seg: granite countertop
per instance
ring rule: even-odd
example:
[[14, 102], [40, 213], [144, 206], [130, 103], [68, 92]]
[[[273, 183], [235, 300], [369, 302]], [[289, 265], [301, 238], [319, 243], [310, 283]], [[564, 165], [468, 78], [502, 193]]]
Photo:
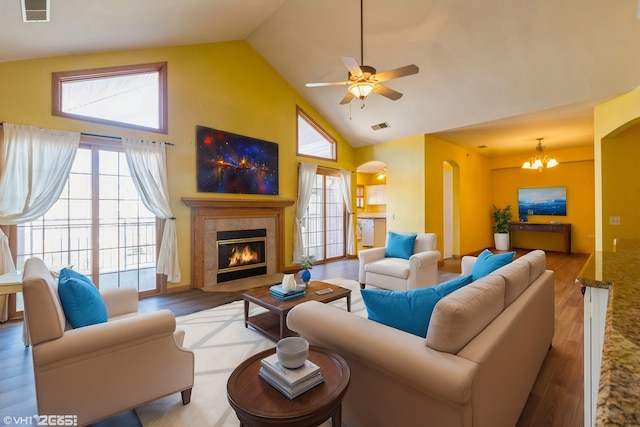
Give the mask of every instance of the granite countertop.
[[640, 280], [640, 248], [631, 247], [617, 252], [599, 252], [592, 254], [577, 280], [583, 286], [609, 288], [609, 299], [606, 319], [596, 418], [596, 426], [623, 426], [640, 425], [640, 295], [638, 291]]

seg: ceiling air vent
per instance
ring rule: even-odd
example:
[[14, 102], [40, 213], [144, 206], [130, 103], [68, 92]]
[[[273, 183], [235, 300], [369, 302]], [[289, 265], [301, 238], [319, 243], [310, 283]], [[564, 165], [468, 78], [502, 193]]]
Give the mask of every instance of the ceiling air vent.
[[384, 122], [371, 126], [374, 131], [381, 130], [379, 129], [384, 129], [390, 127], [390, 126], [387, 122]]
[[50, 0], [21, 0], [23, 20], [25, 22], [50, 22]]

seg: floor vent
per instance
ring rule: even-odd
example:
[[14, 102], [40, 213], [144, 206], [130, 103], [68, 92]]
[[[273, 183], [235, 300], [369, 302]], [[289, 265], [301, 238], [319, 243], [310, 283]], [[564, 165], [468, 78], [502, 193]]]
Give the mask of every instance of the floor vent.
[[371, 126], [374, 131], [381, 130], [379, 129], [384, 129], [390, 127], [390, 126], [387, 122], [384, 122]]
[[24, 22], [50, 22], [50, 0], [22, 0], [22, 13]]

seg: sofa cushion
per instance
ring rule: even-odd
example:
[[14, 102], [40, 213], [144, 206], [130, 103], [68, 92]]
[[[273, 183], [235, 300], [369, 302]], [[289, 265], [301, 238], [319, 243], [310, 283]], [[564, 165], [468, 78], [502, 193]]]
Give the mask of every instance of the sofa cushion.
[[58, 281], [58, 291], [63, 310], [67, 319], [73, 328], [77, 328], [94, 324], [107, 322], [108, 318], [107, 309], [105, 304], [98, 290], [89, 278], [73, 270], [65, 268], [60, 271], [60, 275]]
[[495, 254], [486, 249], [480, 253], [472, 268], [471, 273], [474, 281], [479, 279], [485, 276], [501, 267], [510, 263], [513, 259], [515, 252], [511, 252]]
[[492, 275], [498, 275], [504, 278], [505, 284], [505, 307], [509, 306], [512, 302], [516, 300], [520, 295], [530, 284], [530, 267], [528, 262], [519, 259], [493, 272]]
[[530, 266], [530, 272], [529, 283], [533, 283], [546, 269], [546, 255], [544, 251], [540, 250], [534, 250], [520, 257], [517, 261], [526, 261]]
[[426, 337], [426, 346], [435, 350], [453, 354], [457, 353], [500, 314], [504, 308], [505, 283], [502, 277], [495, 275], [491, 275], [474, 282], [456, 291], [441, 299], [434, 308]]
[[385, 257], [393, 257], [407, 259], [412, 255], [417, 234], [400, 234], [390, 231], [389, 230], [385, 253]]
[[434, 233], [418, 233], [413, 249], [414, 253], [417, 253], [427, 251], [433, 251], [437, 250], [437, 235]]
[[408, 260], [397, 258], [385, 258], [368, 263], [365, 266], [365, 272], [400, 278], [405, 280], [409, 277], [410, 268]]
[[431, 316], [435, 306], [440, 299], [462, 287], [471, 283], [471, 275], [458, 277], [449, 281], [431, 287], [414, 289], [407, 291], [392, 291], [377, 289], [364, 289], [360, 291], [367, 310], [369, 319], [421, 337], [425, 337]]

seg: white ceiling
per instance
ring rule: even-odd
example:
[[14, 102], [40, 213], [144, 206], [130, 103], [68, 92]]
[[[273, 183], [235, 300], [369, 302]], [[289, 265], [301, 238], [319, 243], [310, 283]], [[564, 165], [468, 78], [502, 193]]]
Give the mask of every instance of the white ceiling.
[[[398, 102], [375, 95], [368, 98], [363, 110], [357, 100], [346, 106], [338, 104], [347, 91], [345, 86], [306, 88], [306, 82], [343, 81], [348, 76], [340, 56], [353, 56], [360, 62], [359, 0], [53, 0], [50, 23], [22, 23], [20, 0], [0, 1], [0, 62], [48, 56], [245, 39], [355, 147], [426, 133], [437, 135], [473, 150], [484, 144], [483, 153], [490, 156], [532, 152], [539, 137], [549, 149], [593, 143], [593, 106], [635, 88], [640, 82], [640, 21], [636, 19], [636, 0], [483, 0], [364, 0], [364, 63], [383, 71], [414, 63], [420, 68], [419, 74], [387, 82], [387, 86], [405, 94]], [[386, 121], [391, 127], [373, 132], [371, 126]]]

